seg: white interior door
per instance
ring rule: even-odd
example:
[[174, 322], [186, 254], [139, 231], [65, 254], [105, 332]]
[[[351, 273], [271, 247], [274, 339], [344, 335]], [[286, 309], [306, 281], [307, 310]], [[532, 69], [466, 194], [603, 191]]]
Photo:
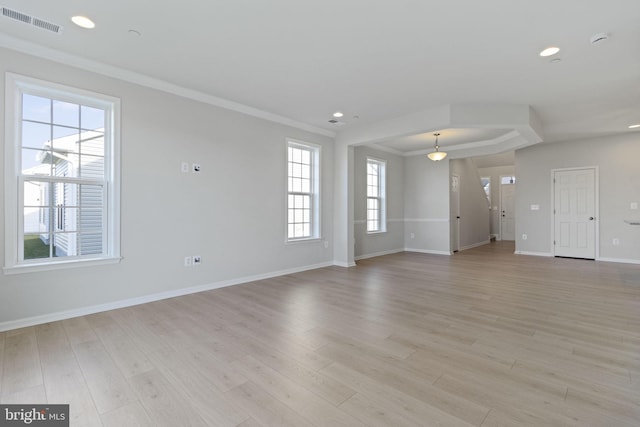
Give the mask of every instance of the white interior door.
[[501, 184], [501, 215], [500, 219], [501, 229], [501, 240], [515, 240], [515, 188], [516, 184]]
[[596, 171], [592, 168], [554, 171], [554, 256], [595, 259], [596, 253]]
[[455, 252], [459, 251], [460, 241], [460, 177], [457, 175], [452, 175], [451, 178], [451, 227], [451, 251]]

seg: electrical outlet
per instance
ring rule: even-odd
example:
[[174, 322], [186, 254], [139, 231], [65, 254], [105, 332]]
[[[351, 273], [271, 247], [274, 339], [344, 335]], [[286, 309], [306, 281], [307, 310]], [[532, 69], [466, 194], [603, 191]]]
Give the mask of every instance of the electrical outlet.
[[327, 249], [328, 249], [329, 245], [329, 243], [326, 239], [324, 242], [324, 248]]
[[411, 233], [410, 236], [411, 239], [415, 239], [415, 233]]
[[192, 257], [188, 256], [184, 258], [184, 267], [191, 267], [193, 265], [193, 261]]
[[638, 210], [638, 202], [631, 202], [630, 205], [630, 209], [633, 210]]
[[200, 265], [202, 261], [201, 256], [197, 255], [192, 257], [193, 261], [193, 265], [196, 266]]
[[201, 165], [197, 163], [193, 163], [192, 167], [193, 173], [200, 173], [201, 171]]
[[184, 173], [188, 173], [189, 171], [189, 163], [187, 162], [182, 162], [181, 165], [181, 172]]
[[526, 234], [522, 234], [522, 240], [526, 240], [528, 239], [528, 235]]
[[613, 238], [613, 241], [612, 242], [614, 246], [619, 246], [620, 244], [620, 239], [618, 238]]

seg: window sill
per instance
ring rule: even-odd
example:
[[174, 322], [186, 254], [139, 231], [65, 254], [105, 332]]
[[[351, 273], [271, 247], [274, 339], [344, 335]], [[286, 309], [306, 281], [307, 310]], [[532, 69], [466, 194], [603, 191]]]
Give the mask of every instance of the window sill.
[[386, 230], [383, 230], [379, 231], [367, 231], [368, 236], [369, 235], [373, 235], [386, 234], [387, 232]]
[[25, 264], [8, 267], [4, 267], [3, 271], [5, 275], [10, 275], [46, 271], [93, 266], [101, 265], [116, 264], [121, 261], [122, 257], [106, 257], [104, 258], [77, 259], [66, 261], [52, 262], [32, 264]]
[[297, 244], [310, 243], [318, 243], [322, 241], [322, 237], [313, 237], [309, 238], [288, 240], [289, 239], [285, 240], [285, 244], [288, 245], [292, 244], [293, 245]]

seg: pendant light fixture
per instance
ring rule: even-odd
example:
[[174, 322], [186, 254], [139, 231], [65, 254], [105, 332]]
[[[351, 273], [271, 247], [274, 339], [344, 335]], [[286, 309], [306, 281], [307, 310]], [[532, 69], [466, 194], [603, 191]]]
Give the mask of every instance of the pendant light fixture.
[[435, 151], [432, 152], [427, 155], [428, 158], [433, 161], [439, 161], [443, 159], [447, 156], [446, 152], [439, 151], [438, 138], [439, 134], [441, 133], [436, 133], [432, 134], [436, 137], [434, 147]]

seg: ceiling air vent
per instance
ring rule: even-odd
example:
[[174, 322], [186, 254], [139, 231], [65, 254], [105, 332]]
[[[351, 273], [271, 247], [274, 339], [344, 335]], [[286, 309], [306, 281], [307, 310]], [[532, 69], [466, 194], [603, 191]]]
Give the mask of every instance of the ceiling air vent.
[[62, 26], [47, 21], [36, 17], [4, 7], [1, 7], [2, 15], [5, 17], [28, 24], [58, 34], [62, 33]]

